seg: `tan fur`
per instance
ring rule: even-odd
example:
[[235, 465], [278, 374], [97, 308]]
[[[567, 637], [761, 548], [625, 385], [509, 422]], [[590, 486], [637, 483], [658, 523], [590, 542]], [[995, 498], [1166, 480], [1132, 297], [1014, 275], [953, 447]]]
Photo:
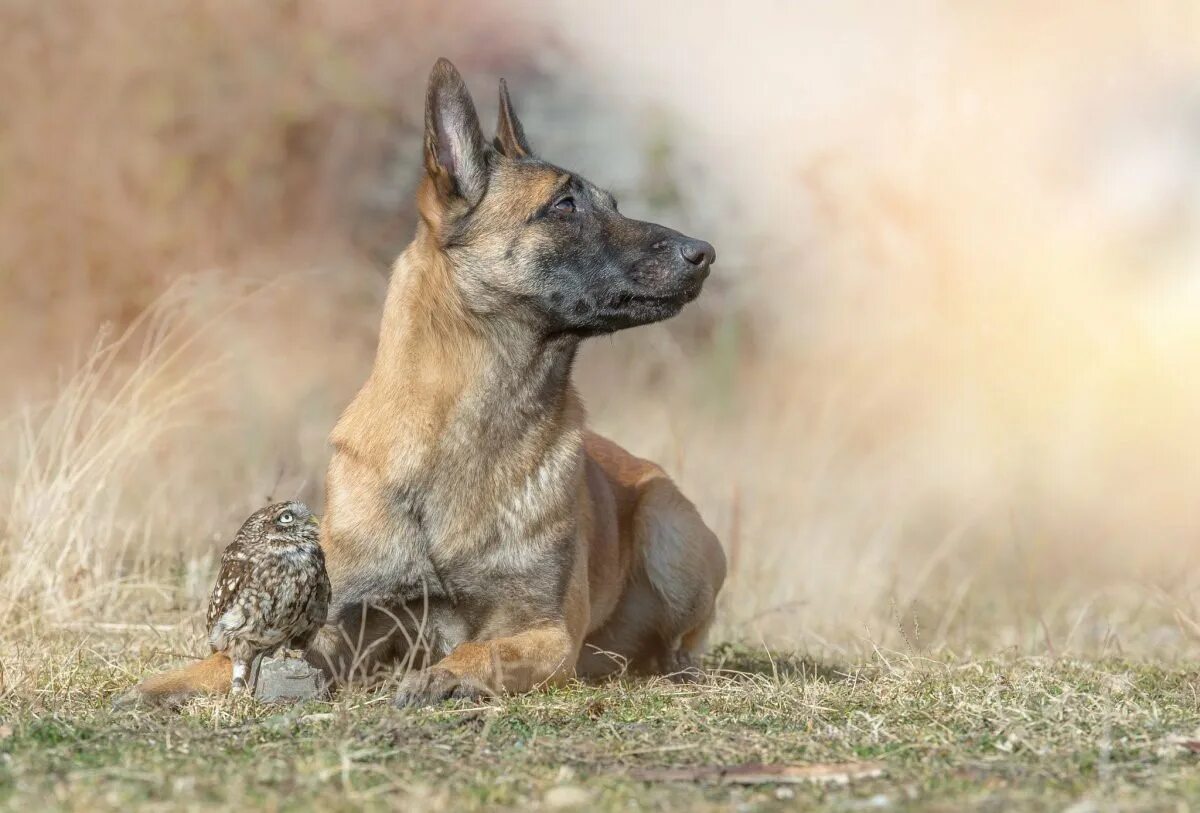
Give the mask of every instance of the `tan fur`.
[[[374, 371], [333, 429], [322, 540], [333, 590], [330, 618], [309, 656], [340, 680], [371, 680], [405, 664], [413, 667], [401, 681], [399, 702], [426, 703], [450, 696], [522, 692], [578, 675], [595, 677], [623, 669], [664, 674], [691, 667], [702, 650], [726, 570], [719, 542], [661, 468], [584, 429], [584, 411], [569, 377], [578, 338], [542, 335], [518, 318], [495, 292], [536, 291], [537, 275], [513, 252], [542, 240], [527, 223], [570, 177], [553, 168], [494, 157], [488, 166], [488, 188], [462, 227], [465, 208], [437, 150], [441, 129], [429, 120], [426, 141], [428, 175], [417, 194], [421, 220], [414, 240], [396, 262], [386, 301]], [[209, 664], [147, 681], [139, 689], [149, 699], [227, 685], [229, 667]], [[498, 141], [523, 156], [524, 136], [504, 94]], [[455, 86], [440, 62], [430, 87]], [[469, 229], [456, 248], [447, 247], [456, 227]], [[225, 684], [212, 676], [224, 668]]]
[[206, 658], [179, 669], [152, 676], [124, 695], [120, 696], [114, 704], [118, 709], [141, 705], [176, 706], [194, 695], [228, 693], [232, 683], [232, 664], [229, 658], [221, 653], [214, 653]]

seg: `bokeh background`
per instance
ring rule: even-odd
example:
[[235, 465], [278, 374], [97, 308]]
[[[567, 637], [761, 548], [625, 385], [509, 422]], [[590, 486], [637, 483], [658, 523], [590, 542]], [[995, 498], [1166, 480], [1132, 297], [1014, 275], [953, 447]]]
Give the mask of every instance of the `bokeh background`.
[[679, 319], [590, 343], [577, 372], [595, 427], [670, 469], [724, 541], [732, 564], [717, 637], [851, 656], [866, 652], [932, 655], [1003, 651], [1184, 657], [1200, 646], [1200, 7], [1188, 0], [1120, 4], [1011, 2], [520, 2], [201, 0], [189, 3], [2, 0], [0, 19], [0, 613], [7, 630], [103, 623], [188, 623], [201, 610], [220, 550], [244, 516], [268, 498], [298, 495], [321, 506], [327, 432], [369, 370], [390, 261], [412, 234], [424, 81], [436, 56], [447, 55], [465, 72], [485, 123], [494, 120], [496, 79], [505, 75], [536, 150], [613, 190], [627, 213], [666, 223], [715, 243], [720, 259], [706, 294]]

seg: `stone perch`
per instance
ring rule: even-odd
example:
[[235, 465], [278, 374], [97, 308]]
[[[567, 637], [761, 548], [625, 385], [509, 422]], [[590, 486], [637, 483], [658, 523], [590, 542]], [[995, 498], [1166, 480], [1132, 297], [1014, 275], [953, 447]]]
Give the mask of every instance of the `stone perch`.
[[322, 699], [328, 697], [328, 686], [323, 673], [302, 659], [282, 657], [265, 657], [259, 658], [251, 676], [252, 696], [263, 703], [292, 703], [315, 699]]

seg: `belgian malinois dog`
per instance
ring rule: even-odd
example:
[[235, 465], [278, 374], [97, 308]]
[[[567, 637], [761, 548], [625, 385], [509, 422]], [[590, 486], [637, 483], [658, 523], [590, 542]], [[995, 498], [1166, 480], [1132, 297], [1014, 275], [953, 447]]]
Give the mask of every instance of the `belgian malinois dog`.
[[[584, 429], [584, 410], [570, 378], [581, 340], [669, 318], [698, 296], [716, 257], [711, 245], [659, 225], [623, 217], [612, 196], [579, 176], [534, 156], [502, 80], [498, 124], [492, 144], [485, 142], [471, 97], [454, 65], [443, 59], [432, 70], [427, 92], [424, 144], [425, 174], [417, 194], [420, 219], [414, 239], [394, 265], [372, 374], [334, 428], [322, 536], [333, 593], [328, 623], [309, 652], [309, 659], [344, 680], [407, 666], [396, 702], [416, 706], [455, 697], [522, 692], [575, 675], [594, 678], [620, 669], [663, 675], [691, 671], [705, 641], [725, 574], [725, 556], [715, 536], [661, 468]], [[136, 691], [151, 701], [228, 688], [230, 661], [216, 654], [194, 666], [146, 680]]]

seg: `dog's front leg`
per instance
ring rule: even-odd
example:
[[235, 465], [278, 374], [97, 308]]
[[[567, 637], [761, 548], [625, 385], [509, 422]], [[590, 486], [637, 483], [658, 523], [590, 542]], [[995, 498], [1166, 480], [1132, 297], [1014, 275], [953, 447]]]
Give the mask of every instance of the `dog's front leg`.
[[561, 622], [547, 624], [505, 637], [461, 644], [442, 660], [427, 669], [411, 672], [402, 680], [395, 703], [399, 706], [424, 706], [449, 698], [474, 698], [504, 693], [518, 693], [558, 682], [573, 675], [579, 647], [567, 624]]
[[[510, 578], [524, 586], [487, 608], [486, 617], [472, 637], [453, 648], [444, 658], [427, 668], [409, 673], [402, 679], [396, 699], [397, 706], [424, 706], [449, 698], [470, 698], [507, 693], [519, 693], [566, 680], [573, 675], [590, 619], [587, 551], [584, 534], [577, 529], [565, 544], [574, 548], [559, 548], [534, 561], [531, 569]], [[564, 564], [570, 568], [562, 594], [556, 596], [531, 586], [559, 581], [554, 566]]]

